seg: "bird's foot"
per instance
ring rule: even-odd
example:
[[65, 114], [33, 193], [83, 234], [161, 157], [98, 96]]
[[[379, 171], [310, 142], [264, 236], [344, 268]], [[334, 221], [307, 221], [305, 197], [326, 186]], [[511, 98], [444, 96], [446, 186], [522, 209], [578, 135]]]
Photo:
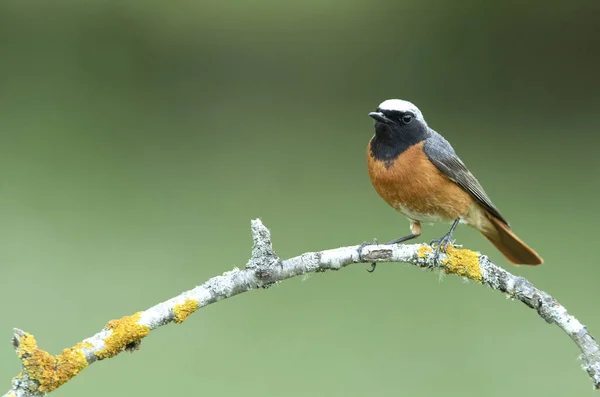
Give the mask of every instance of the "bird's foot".
[[447, 233], [440, 239], [435, 239], [430, 242], [430, 246], [436, 244], [435, 251], [435, 261], [438, 262], [440, 253], [446, 253], [449, 245], [454, 245], [454, 240], [452, 240], [452, 236], [460, 220], [460, 217], [454, 220], [448, 233]]
[[435, 257], [435, 261], [437, 262], [441, 253], [446, 253], [449, 246], [454, 246], [454, 240], [452, 240], [452, 232], [449, 232], [439, 239], [435, 239], [431, 240], [430, 245], [434, 247]]
[[[362, 252], [365, 246], [370, 245], [372, 244], [370, 243], [365, 241], [360, 245], [358, 249], [359, 259], [363, 258], [362, 257]], [[372, 263], [371, 264], [371, 269], [367, 269], [367, 271], [371, 273], [375, 270], [376, 266], [376, 263], [374, 262]], [[374, 237], [372, 245], [377, 245], [379, 244], [377, 239], [375, 238]]]
[[430, 244], [431, 246], [435, 246], [435, 248], [445, 253], [449, 245], [454, 245], [454, 240], [452, 240], [452, 236], [449, 233], [439, 239], [435, 239], [431, 240]]

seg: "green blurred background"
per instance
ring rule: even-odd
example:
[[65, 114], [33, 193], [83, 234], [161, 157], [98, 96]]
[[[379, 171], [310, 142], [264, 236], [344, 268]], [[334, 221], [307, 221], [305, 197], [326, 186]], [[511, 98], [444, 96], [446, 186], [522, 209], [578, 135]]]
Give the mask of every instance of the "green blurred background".
[[[431, 125], [447, 137], [521, 237], [542, 254], [546, 264], [537, 268], [513, 268], [477, 232], [462, 226], [455, 235], [460, 244], [488, 253], [492, 259], [552, 294], [600, 338], [600, 265], [597, 254], [600, 106], [600, 2], [482, 2], [327, 0], [295, 2], [271, 1], [72, 2], [60, 1], [0, 2], [0, 259], [2, 287], [0, 291], [0, 376], [7, 390], [20, 365], [9, 343], [13, 326], [35, 333], [41, 346], [54, 354], [101, 329], [107, 321], [153, 305], [247, 261], [251, 248], [250, 219], [260, 217], [271, 230], [276, 251], [282, 258], [378, 238], [385, 241], [408, 233], [408, 222], [390, 208], [373, 191], [366, 172], [365, 147], [372, 134], [372, 121], [366, 115], [385, 99], [397, 97], [416, 102]], [[369, 275], [361, 264], [342, 271], [289, 280], [267, 290], [249, 293], [206, 307], [180, 326], [170, 325], [151, 334], [139, 352], [98, 363], [55, 392], [57, 396], [213, 395], [220, 396], [531, 396], [590, 396], [592, 383], [581, 369], [576, 346], [556, 327], [545, 324], [532, 310], [489, 289], [451, 277], [444, 278], [403, 264], [385, 264]], [[425, 227], [422, 242], [444, 234], [448, 225]]]

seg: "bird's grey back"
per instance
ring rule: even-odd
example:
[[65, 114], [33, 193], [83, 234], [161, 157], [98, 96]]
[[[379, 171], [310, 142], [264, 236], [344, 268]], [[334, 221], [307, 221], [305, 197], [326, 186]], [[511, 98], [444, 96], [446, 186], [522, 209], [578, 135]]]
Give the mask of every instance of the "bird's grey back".
[[493, 215], [507, 225], [508, 223], [491, 201], [478, 181], [460, 159], [449, 142], [442, 136], [434, 130], [429, 127], [428, 136], [424, 143], [423, 149], [429, 160], [445, 175], [464, 189], [481, 205]]

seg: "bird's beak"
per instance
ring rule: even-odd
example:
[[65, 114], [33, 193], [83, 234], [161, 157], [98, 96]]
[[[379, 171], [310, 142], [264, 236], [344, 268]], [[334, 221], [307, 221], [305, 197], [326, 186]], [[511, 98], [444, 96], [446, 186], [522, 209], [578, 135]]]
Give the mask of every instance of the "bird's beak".
[[383, 113], [379, 112], [370, 112], [369, 115], [370, 117], [379, 122], [386, 123], [390, 121], [389, 119], [385, 117]]

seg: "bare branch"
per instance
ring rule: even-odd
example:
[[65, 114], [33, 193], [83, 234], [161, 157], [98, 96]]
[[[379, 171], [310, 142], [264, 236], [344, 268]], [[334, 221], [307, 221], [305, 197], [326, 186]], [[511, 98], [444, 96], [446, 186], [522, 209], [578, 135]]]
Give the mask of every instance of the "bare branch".
[[359, 245], [303, 254], [286, 260], [279, 259], [273, 250], [269, 230], [256, 218], [251, 225], [254, 244], [251, 257], [243, 270], [237, 268], [210, 279], [203, 284], [146, 310], [109, 322], [100, 332], [55, 356], [38, 348], [36, 340], [32, 335], [18, 329], [14, 331], [13, 344], [24, 370], [12, 380], [12, 389], [3, 397], [34, 397], [43, 396], [59, 387], [92, 363], [114, 356], [125, 350], [136, 350], [143, 339], [153, 330], [170, 322], [181, 323], [197, 309], [226, 298], [258, 288], [263, 288], [286, 279], [307, 273], [341, 269], [353, 263], [392, 262], [408, 263], [426, 269], [440, 268], [446, 273], [465, 277], [509, 295], [531, 307], [548, 323], [555, 323], [574, 341], [581, 351], [582, 366], [593, 380], [595, 389], [600, 388], [600, 350], [597, 343], [584, 326], [550, 295], [536, 288], [524, 278], [515, 276], [490, 262], [486, 256], [476, 252], [450, 246], [445, 254], [436, 255], [430, 246], [422, 244], [402, 245], [367, 245], [359, 253]]

